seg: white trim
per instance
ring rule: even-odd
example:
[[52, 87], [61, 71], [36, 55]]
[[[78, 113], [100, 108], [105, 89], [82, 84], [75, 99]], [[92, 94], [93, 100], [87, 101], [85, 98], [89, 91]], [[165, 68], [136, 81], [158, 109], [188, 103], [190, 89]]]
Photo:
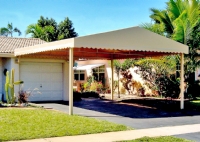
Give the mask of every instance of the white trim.
[[111, 100], [114, 100], [114, 88], [113, 90], [114, 86], [114, 82], [113, 84], [114, 80], [114, 71], [113, 64], [113, 60], [111, 60]]
[[57, 59], [59, 60], [55, 59], [57, 60], [51, 59], [41, 59], [27, 58], [20, 58], [20, 62], [46, 62], [59, 63], [64, 63], [67, 61], [65, 60]]
[[0, 53], [0, 57], [15, 57], [14, 53]]
[[180, 78], [180, 101], [181, 99], [180, 105], [180, 109], [184, 109], [184, 55], [182, 52], [181, 57], [180, 61], [181, 59], [180, 64], [181, 71]]
[[73, 79], [74, 81], [73, 66], [74, 62], [73, 57], [73, 48], [70, 48], [69, 51], [69, 115], [73, 115]]

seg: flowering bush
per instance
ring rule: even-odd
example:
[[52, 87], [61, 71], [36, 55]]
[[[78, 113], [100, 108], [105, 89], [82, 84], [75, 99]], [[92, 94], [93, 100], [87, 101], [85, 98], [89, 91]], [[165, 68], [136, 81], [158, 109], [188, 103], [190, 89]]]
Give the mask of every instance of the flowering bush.
[[99, 82], [95, 81], [91, 83], [90, 87], [90, 91], [101, 91], [103, 87], [103, 86], [102, 82]]

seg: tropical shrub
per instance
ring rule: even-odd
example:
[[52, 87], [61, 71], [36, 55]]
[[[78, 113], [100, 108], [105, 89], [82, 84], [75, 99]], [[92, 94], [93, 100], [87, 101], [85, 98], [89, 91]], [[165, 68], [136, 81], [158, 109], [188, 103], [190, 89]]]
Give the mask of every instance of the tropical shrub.
[[179, 89], [180, 84], [178, 80], [173, 77], [169, 77], [165, 75], [158, 75], [160, 76], [156, 78], [155, 82], [157, 85], [157, 91], [158, 91], [160, 96], [162, 97], [163, 96], [165, 97], [178, 98], [180, 93], [180, 87]]
[[130, 71], [131, 70], [125, 70], [121, 72], [121, 74], [123, 78], [120, 79], [120, 81], [121, 81], [124, 88], [126, 89], [129, 94], [132, 94], [131, 87], [130, 87], [132, 79], [132, 75]]
[[200, 92], [199, 94], [200, 90], [200, 81], [198, 80], [196, 81], [192, 82], [194, 83], [189, 84], [188, 88], [187, 89], [187, 93], [185, 97], [190, 98], [196, 99], [196, 97], [200, 97]]
[[91, 83], [90, 87], [90, 91], [102, 91], [103, 87], [103, 86], [102, 82], [99, 82], [95, 81]]
[[132, 87], [137, 93], [137, 95], [142, 96], [146, 95], [145, 94], [145, 89], [142, 84], [138, 81], [132, 80], [131, 83], [132, 83]]
[[15, 81], [14, 83], [14, 69], [12, 69], [10, 75], [8, 70], [6, 73], [5, 86], [5, 90], [7, 103], [14, 104], [16, 100], [16, 97], [14, 91], [14, 85], [19, 85], [23, 83], [23, 81]]
[[21, 90], [20, 89], [18, 96], [18, 102], [20, 105], [24, 103], [25, 104], [29, 103], [28, 102], [28, 97], [31, 95], [25, 91]]
[[138, 69], [135, 72], [140, 75], [145, 82], [145, 85], [158, 95], [166, 97], [178, 98], [180, 93], [179, 82], [175, 77], [173, 74], [175, 73], [176, 65], [175, 61], [174, 63], [175, 56], [167, 56], [160, 59], [155, 59], [149, 58], [145, 59], [141, 59], [136, 62], [135, 65]]
[[126, 94], [126, 89], [122, 86], [120, 89], [120, 94]]

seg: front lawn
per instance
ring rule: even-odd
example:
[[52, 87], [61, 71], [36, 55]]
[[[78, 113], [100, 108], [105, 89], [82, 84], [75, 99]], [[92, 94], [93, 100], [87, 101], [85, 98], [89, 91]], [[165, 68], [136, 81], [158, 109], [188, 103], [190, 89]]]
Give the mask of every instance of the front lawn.
[[200, 107], [200, 100], [195, 100], [191, 101], [192, 104], [196, 106]]
[[20, 140], [27, 139], [44, 138], [51, 137], [66, 136], [86, 134], [99, 133], [114, 131], [130, 130], [131, 129], [123, 125], [120, 125], [112, 123], [105, 121], [79, 116], [73, 115], [75, 116], [70, 116], [64, 113], [62, 113], [58, 111], [41, 109], [42, 108], [23, 108], [25, 109], [17, 108], [0, 108], [0, 141]]
[[123, 142], [191, 142], [191, 141], [183, 139], [170, 136], [164, 136], [160, 137], [145, 137], [133, 140], [125, 141], [120, 141]]
[[200, 111], [200, 100], [193, 100], [192, 102], [191, 100], [189, 104], [190, 108], [194, 108], [195, 110]]

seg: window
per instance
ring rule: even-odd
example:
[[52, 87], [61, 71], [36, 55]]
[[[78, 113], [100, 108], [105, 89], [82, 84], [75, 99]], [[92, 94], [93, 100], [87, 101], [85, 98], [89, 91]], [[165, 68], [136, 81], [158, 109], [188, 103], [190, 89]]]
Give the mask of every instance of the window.
[[85, 79], [85, 71], [83, 70], [74, 70], [74, 80], [80, 81], [84, 81]]
[[105, 83], [105, 67], [104, 66], [100, 66], [100, 67], [95, 68], [91, 71], [93, 71], [94, 80], [99, 81], [101, 81], [104, 85]]

